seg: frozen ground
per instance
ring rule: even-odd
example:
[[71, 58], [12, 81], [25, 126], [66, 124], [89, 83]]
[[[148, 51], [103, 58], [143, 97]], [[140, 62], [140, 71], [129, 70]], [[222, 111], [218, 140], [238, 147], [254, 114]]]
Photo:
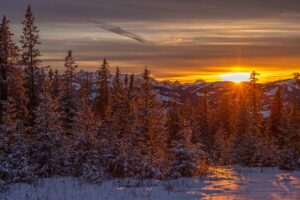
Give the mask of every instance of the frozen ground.
[[94, 185], [83, 183], [78, 179], [70, 178], [56, 178], [46, 179], [34, 185], [22, 184], [16, 184], [10, 187], [10, 191], [0, 194], [0, 200], [20, 200], [24, 199], [41, 200], [102, 200], [106, 199], [113, 200], [134, 199], [138, 200], [143, 199], [176, 200], [181, 199], [187, 200], [192, 199], [286, 199], [300, 199], [300, 171], [295, 171], [291, 172], [278, 170], [277, 168], [257, 168], [219, 167], [215, 167], [210, 169], [209, 177], [205, 178], [181, 179], [170, 181], [148, 181], [140, 182], [131, 179], [127, 180], [118, 180], [106, 182], [102, 184]]

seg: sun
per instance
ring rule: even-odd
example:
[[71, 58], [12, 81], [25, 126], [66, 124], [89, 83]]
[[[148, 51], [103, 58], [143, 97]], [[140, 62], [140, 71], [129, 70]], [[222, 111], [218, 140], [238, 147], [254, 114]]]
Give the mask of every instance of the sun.
[[249, 73], [239, 72], [235, 73], [231, 73], [225, 74], [220, 76], [221, 79], [225, 81], [231, 81], [237, 83], [249, 81], [250, 75]]

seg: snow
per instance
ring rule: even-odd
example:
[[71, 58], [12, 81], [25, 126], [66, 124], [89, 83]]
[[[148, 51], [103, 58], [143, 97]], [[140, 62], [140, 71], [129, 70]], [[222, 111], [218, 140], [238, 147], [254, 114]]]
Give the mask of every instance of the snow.
[[295, 80], [291, 79], [287, 80], [278, 81], [277, 83], [274, 84], [280, 86], [286, 85], [290, 86], [295, 85]]
[[72, 83], [72, 87], [76, 90], [80, 90], [81, 89], [81, 85], [78, 83]]
[[[205, 93], [196, 92], [197, 97], [198, 96], [203, 96], [201, 97], [205, 96]], [[211, 95], [215, 94], [217, 92], [211, 92], [207, 93], [208, 96]]]
[[196, 92], [196, 95], [199, 96], [205, 96], [205, 94], [203, 93]]
[[262, 114], [264, 118], [268, 118], [270, 115], [270, 111], [268, 110], [264, 110], [266, 111], [261, 111]]
[[166, 200], [193, 199], [300, 199], [300, 171], [284, 171], [277, 168], [243, 168], [236, 166], [231, 167], [214, 167], [210, 168], [208, 176], [200, 178], [183, 178], [167, 181], [150, 180], [146, 181], [138, 181], [134, 179], [118, 179], [104, 182], [101, 184], [90, 184], [84, 183], [78, 178], [55, 178], [45, 179], [33, 185], [25, 184], [24, 183], [12, 185], [9, 191], [0, 193], [0, 199], [5, 199], [9, 200], [18, 199], [30, 199], [35, 200], [39, 199], [58, 200], [92, 200], [105, 199], [109, 200], [132, 199], [162, 199]]
[[197, 85], [195, 90], [194, 90], [190, 93], [194, 93], [202, 89], [206, 88], [210, 86], [210, 83], [202, 83], [198, 85]]
[[276, 87], [264, 93], [268, 96], [272, 96], [276, 94], [274, 93], [276, 93], [278, 88]]
[[160, 99], [165, 102], [168, 102], [173, 100], [173, 98], [168, 96], [160, 95]]
[[212, 83], [213, 87], [224, 87], [225, 86], [227, 82], [216, 82]]
[[291, 92], [293, 91], [293, 89], [289, 84], [288, 89], [288, 91]]

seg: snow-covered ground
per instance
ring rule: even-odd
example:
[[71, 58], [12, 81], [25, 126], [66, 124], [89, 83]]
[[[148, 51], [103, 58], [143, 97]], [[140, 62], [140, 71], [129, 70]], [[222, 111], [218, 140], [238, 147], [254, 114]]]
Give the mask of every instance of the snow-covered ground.
[[192, 199], [300, 199], [300, 171], [295, 171], [291, 172], [279, 170], [276, 168], [248, 168], [248, 169], [236, 167], [215, 167], [210, 169], [209, 177], [204, 178], [182, 179], [167, 181], [148, 181], [140, 182], [132, 179], [126, 180], [118, 180], [105, 182], [101, 184], [87, 184], [80, 181], [80, 179], [70, 178], [56, 178], [46, 179], [34, 185], [22, 184], [16, 184], [10, 187], [10, 191], [0, 194], [0, 199], [15, 200], [29, 199], [36, 200], [99, 200], [110, 199], [108, 200], [143, 199], [176, 200], [181, 199], [187, 200]]

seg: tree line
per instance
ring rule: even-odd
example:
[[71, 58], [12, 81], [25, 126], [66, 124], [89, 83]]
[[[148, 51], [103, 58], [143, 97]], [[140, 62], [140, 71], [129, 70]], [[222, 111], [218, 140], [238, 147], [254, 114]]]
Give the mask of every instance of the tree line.
[[[196, 104], [192, 104], [188, 101], [180, 102], [174, 100], [168, 103], [163, 103], [153, 85], [153, 80], [149, 71], [146, 67], [141, 78], [131, 74], [122, 74], [118, 67], [114, 76], [110, 71], [109, 63], [105, 58], [99, 67], [95, 80], [90, 77], [88, 73], [77, 74], [77, 65], [71, 51], [68, 51], [65, 58], [64, 71], [60, 73], [50, 67], [42, 67], [39, 48], [40, 42], [39, 33], [31, 7], [28, 6], [22, 25], [23, 33], [20, 40], [21, 48], [13, 42], [8, 20], [4, 15], [0, 29], [0, 179], [10, 182], [32, 181], [37, 178], [57, 176], [66, 176], [83, 177], [88, 181], [100, 181], [106, 178], [124, 177], [149, 178], [173, 178], [205, 175], [209, 165], [220, 164], [239, 164], [245, 166], [279, 166], [285, 169], [294, 169], [299, 167], [300, 149], [300, 101], [295, 97], [291, 104], [284, 104], [280, 86], [272, 99], [269, 118], [264, 118], [261, 114], [263, 94], [261, 85], [257, 84], [259, 73], [252, 72], [250, 82], [241, 85], [224, 94], [217, 104], [209, 101], [206, 94], [199, 98]], [[299, 74], [295, 73], [295, 82], [299, 81]], [[76, 88], [75, 82], [80, 82], [80, 88]]]

